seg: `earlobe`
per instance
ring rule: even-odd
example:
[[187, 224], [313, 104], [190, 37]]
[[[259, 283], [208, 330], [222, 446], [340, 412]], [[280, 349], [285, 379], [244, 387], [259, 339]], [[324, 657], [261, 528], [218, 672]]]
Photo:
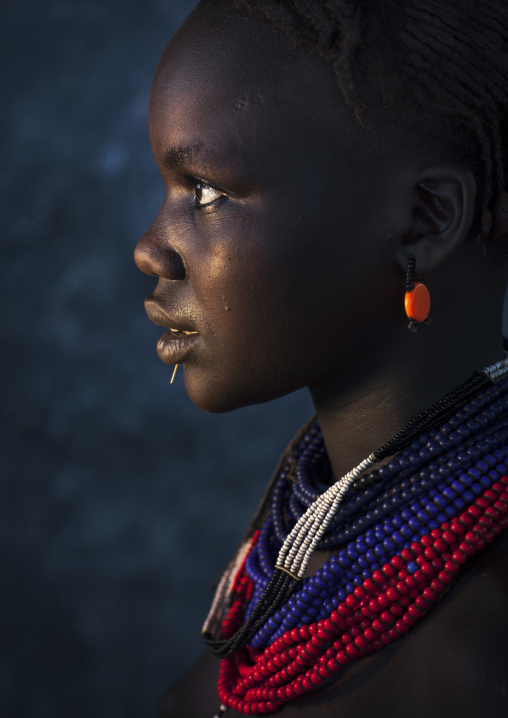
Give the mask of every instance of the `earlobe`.
[[476, 181], [470, 170], [455, 163], [425, 168], [416, 179], [412, 207], [412, 220], [410, 229], [402, 239], [397, 258], [400, 267], [405, 271], [410, 256], [414, 256], [419, 273], [428, 274], [440, 265], [457, 249], [468, 236], [472, 227], [475, 213]]

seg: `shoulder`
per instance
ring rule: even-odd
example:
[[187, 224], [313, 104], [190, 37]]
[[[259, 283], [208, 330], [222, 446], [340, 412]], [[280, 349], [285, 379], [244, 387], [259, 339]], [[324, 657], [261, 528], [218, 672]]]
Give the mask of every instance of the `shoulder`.
[[[482, 715], [502, 715], [508, 705], [508, 552], [508, 531], [474, 559], [441, 602], [404, 637], [374, 654], [355, 661], [327, 687], [281, 708], [276, 715], [285, 718], [326, 718], [338, 716], [342, 718], [408, 718], [429, 718], [446, 718], [451, 714], [457, 714], [464, 718], [477, 718]], [[204, 654], [183, 679], [168, 692], [161, 703], [160, 718], [213, 718], [219, 706], [216, 687], [220, 661], [209, 654]], [[231, 710], [227, 718], [241, 715]]]

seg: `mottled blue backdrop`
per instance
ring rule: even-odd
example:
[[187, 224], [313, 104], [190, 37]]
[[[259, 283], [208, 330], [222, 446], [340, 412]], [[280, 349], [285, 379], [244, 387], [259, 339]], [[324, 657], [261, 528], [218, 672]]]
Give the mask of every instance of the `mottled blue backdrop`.
[[146, 131], [148, 95], [152, 73], [167, 40], [195, 3], [191, 0], [18, 0], [0, 3], [1, 103], [1, 347], [2, 407], [0, 507], [0, 717], [7, 718], [143, 718], [155, 715], [158, 697], [201, 651], [199, 631], [209, 600], [208, 587], [237, 544], [281, 450], [312, 409], [306, 395], [298, 394], [273, 404], [219, 416], [204, 415], [188, 401], [180, 377], [169, 387], [169, 369], [156, 357], [155, 344], [161, 330], [148, 323], [141, 302], [154, 283], [135, 269], [131, 256], [136, 239], [149, 225], [162, 199], [163, 188], [150, 153]]

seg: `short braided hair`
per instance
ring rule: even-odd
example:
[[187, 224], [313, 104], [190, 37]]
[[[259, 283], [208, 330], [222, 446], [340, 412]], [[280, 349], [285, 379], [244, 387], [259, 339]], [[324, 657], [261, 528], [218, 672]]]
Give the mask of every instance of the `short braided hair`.
[[466, 156], [479, 166], [483, 186], [480, 198], [479, 240], [493, 239], [492, 216], [496, 202], [505, 187], [506, 149], [508, 130], [508, 1], [499, 0], [230, 0], [238, 10], [272, 24], [295, 45], [320, 56], [331, 65], [345, 100], [361, 123], [364, 112], [366, 89], [378, 87], [383, 104], [388, 105], [395, 99], [428, 114], [448, 119], [443, 130], [461, 151], [461, 156]]

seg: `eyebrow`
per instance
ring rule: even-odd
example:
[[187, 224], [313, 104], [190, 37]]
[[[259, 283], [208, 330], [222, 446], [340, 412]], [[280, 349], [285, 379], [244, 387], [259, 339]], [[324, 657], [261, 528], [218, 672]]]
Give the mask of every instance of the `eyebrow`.
[[202, 151], [203, 147], [201, 143], [190, 145], [184, 145], [171, 148], [165, 152], [163, 160], [164, 166], [169, 169], [175, 169], [194, 157], [194, 156]]
[[[205, 174], [210, 181], [215, 180], [220, 185], [220, 180], [228, 179], [225, 183], [242, 180], [245, 187], [252, 185], [253, 181], [246, 169], [234, 163], [230, 165], [224, 156], [213, 154], [202, 140], [194, 143], [177, 145], [170, 147], [163, 153], [162, 164], [168, 171], [174, 171], [183, 165], [190, 174], [195, 172], [199, 175]], [[195, 160], [197, 166], [192, 166]], [[232, 196], [233, 190], [229, 189]]]

